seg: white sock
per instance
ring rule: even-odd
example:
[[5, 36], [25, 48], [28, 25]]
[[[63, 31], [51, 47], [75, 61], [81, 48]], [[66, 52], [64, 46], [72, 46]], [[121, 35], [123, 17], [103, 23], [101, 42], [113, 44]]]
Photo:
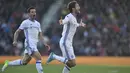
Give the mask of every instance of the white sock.
[[70, 72], [70, 68], [66, 65], [63, 69], [62, 73], [69, 73]]
[[41, 64], [41, 60], [37, 60], [36, 63], [36, 68], [38, 72], [39, 73], [43, 73], [43, 69]]
[[17, 59], [19, 60], [9, 61], [8, 65], [13, 66], [18, 65], [22, 65], [22, 63], [21, 59]]
[[54, 58], [55, 59], [65, 64], [67, 64], [65, 63], [69, 60], [67, 58], [59, 56], [54, 54], [53, 56]]

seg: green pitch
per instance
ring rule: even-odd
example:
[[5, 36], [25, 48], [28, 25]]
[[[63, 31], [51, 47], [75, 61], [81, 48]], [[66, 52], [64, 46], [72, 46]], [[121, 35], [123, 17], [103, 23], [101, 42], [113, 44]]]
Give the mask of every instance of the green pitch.
[[[88, 65], [77, 65], [76, 67], [72, 69], [70, 73], [130, 73], [130, 66], [102, 66]], [[35, 66], [36, 65], [28, 65], [26, 66], [12, 66], [11, 68], [11, 66], [7, 68], [5, 72], [2, 73], [38, 73], [37, 72]], [[43, 65], [44, 71], [44, 73], [62, 73], [63, 65]], [[3, 65], [0, 65], [0, 69], [2, 66]], [[3, 72], [0, 72], [1, 73]]]

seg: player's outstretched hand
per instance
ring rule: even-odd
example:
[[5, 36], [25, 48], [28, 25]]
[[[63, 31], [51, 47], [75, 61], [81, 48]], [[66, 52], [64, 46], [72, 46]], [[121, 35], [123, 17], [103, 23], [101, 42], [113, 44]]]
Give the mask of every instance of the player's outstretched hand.
[[81, 19], [80, 26], [85, 27], [86, 27], [86, 24], [82, 22], [82, 21]]
[[62, 16], [59, 21], [59, 24], [62, 25]]
[[48, 50], [49, 51], [50, 50], [50, 46], [48, 44], [44, 44], [45, 46]]
[[17, 42], [15, 40], [13, 43], [13, 46], [16, 46], [17, 44]]
[[82, 28], [83, 27], [86, 27], [86, 24], [85, 23], [81, 23]]

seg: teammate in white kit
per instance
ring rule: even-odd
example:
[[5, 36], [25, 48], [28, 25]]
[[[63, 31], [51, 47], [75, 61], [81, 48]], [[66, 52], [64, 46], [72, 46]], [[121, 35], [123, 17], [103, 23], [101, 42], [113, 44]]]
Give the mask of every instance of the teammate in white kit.
[[[17, 44], [17, 40], [19, 33], [23, 30], [24, 30], [25, 40], [24, 44], [25, 46], [24, 57], [21, 59], [16, 60], [12, 61], [10, 61], [6, 60], [4, 65], [2, 69], [3, 72], [7, 67], [8, 66], [13, 66], [18, 65], [16, 66], [21, 65], [27, 65], [32, 58], [33, 57], [35, 58], [36, 62], [36, 66], [38, 73], [43, 73], [43, 70], [41, 62], [41, 56], [37, 48], [37, 43], [39, 39], [42, 40], [43, 40], [43, 38], [40, 24], [39, 22], [35, 20], [36, 15], [36, 11], [35, 7], [30, 7], [29, 9], [28, 7], [28, 11], [27, 9], [29, 16], [29, 18], [23, 21], [20, 26], [16, 31], [14, 35], [13, 45], [16, 46]], [[47, 46], [46, 44], [45, 46]]]
[[57, 55], [52, 52], [52, 54], [51, 52], [48, 58], [47, 63], [47, 64], [51, 62], [51, 61], [56, 59], [57, 60], [65, 64], [65, 66], [62, 72], [63, 73], [68, 73], [70, 72], [70, 68], [75, 66], [76, 64], [75, 60], [75, 56], [72, 44], [73, 38], [75, 34], [77, 27], [82, 26], [86, 27], [85, 26], [84, 22], [83, 24], [81, 19], [80, 23], [77, 22], [77, 14], [81, 13], [80, 12], [80, 8], [79, 4], [75, 1], [73, 1], [68, 4], [68, 8], [70, 12], [69, 14], [64, 17], [66, 18], [62, 20], [61, 18], [59, 21], [60, 25], [63, 25], [63, 29], [62, 36], [60, 40], [60, 42], [59, 42], [63, 57]]

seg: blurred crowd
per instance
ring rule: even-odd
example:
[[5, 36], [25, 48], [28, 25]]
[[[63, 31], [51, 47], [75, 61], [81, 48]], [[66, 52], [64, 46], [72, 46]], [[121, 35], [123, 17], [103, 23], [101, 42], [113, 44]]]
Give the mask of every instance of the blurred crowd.
[[[130, 33], [129, 26], [130, 12], [129, 5], [130, 1], [128, 0], [77, 0], [79, 3], [81, 7], [81, 16], [86, 26], [85, 28], [81, 27], [78, 27], [77, 31], [73, 40], [73, 44], [75, 53], [76, 55], [95, 56], [129, 56], [130, 54]], [[55, 0], [6, 0], [0, 0], [0, 55], [22, 55], [24, 48], [23, 41], [24, 43], [24, 37], [23, 33], [20, 34], [19, 39], [17, 46], [15, 48], [12, 44], [13, 40], [13, 35], [15, 31], [19, 26], [22, 21], [28, 17], [26, 10], [29, 6], [36, 6], [37, 10], [37, 20], [41, 22], [42, 15], [44, 15], [49, 7]], [[61, 35], [63, 26], [59, 25], [58, 22], [54, 22], [56, 23], [51, 23], [44, 33], [45, 38], [48, 43], [51, 47], [52, 51], [53, 51], [57, 54], [61, 54], [61, 52], [59, 46], [59, 42]], [[42, 55], [47, 55], [47, 50], [42, 43], [38, 42], [38, 48]], [[62, 14], [63, 18], [68, 12], [68, 11], [65, 7], [61, 7], [63, 8], [59, 9], [60, 13], [59, 18]], [[63, 6], [66, 6], [69, 1], [72, 1], [70, 0], [65, 0]]]

